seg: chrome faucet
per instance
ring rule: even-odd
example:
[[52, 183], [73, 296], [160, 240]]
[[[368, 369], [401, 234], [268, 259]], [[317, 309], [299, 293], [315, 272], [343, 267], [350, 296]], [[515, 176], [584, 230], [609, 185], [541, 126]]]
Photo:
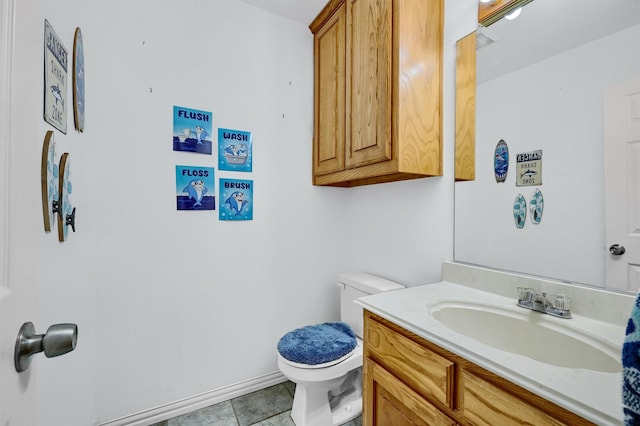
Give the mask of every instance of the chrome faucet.
[[518, 306], [528, 309], [562, 318], [571, 318], [570, 305], [571, 300], [570, 300], [569, 296], [562, 294], [555, 294], [547, 298], [546, 292], [539, 293], [530, 288], [518, 287]]

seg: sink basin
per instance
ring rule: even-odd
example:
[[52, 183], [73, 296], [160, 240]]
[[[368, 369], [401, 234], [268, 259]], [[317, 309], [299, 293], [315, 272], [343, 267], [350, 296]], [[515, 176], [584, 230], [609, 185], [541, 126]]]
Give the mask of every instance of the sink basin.
[[444, 303], [431, 308], [432, 317], [451, 330], [494, 348], [528, 357], [540, 362], [560, 367], [582, 369], [611, 373], [621, 373], [620, 350], [612, 345], [592, 337], [574, 328], [569, 323], [575, 319], [559, 319], [543, 314], [519, 308], [508, 309], [467, 304]]

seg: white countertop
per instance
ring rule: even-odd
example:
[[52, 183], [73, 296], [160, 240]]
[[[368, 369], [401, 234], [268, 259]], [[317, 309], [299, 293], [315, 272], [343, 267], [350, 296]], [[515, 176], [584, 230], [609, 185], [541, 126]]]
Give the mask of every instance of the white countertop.
[[430, 310], [440, 304], [453, 302], [521, 309], [528, 315], [545, 315], [549, 321], [557, 321], [557, 327], [567, 327], [587, 333], [605, 342], [612, 347], [621, 349], [625, 333], [625, 325], [611, 323], [573, 313], [573, 319], [562, 319], [516, 307], [516, 292], [511, 298], [447, 281], [436, 283], [373, 295], [359, 299], [358, 303], [368, 310], [447, 350], [464, 358], [526, 389], [599, 425], [623, 425], [623, 414], [621, 400], [622, 372], [610, 373], [584, 369], [560, 367], [541, 362], [525, 356], [496, 349], [467, 336], [453, 331], [432, 317]]

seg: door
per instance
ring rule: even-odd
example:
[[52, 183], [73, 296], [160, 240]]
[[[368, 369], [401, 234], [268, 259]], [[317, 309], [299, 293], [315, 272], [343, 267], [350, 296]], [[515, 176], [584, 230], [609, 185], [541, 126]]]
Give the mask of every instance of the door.
[[315, 124], [314, 147], [314, 176], [328, 174], [344, 170], [345, 156], [345, 85], [346, 77], [345, 73], [346, 23], [346, 7], [344, 3], [314, 37], [315, 58]]
[[347, 157], [345, 161], [346, 169], [384, 161], [391, 159], [392, 117], [392, 24], [393, 4], [391, 0], [349, 0], [347, 12], [347, 98]]
[[30, 426], [36, 424], [35, 370], [33, 365], [29, 370], [19, 374], [15, 371], [13, 353], [17, 334], [22, 324], [36, 319], [36, 303], [35, 294], [37, 274], [37, 237], [43, 229], [41, 208], [39, 204], [39, 161], [43, 138], [39, 136], [42, 120], [41, 93], [42, 67], [43, 22], [38, 0], [0, 0], [0, 175], [0, 267], [0, 426]]
[[605, 214], [606, 284], [607, 288], [636, 292], [640, 287], [640, 76], [611, 86], [605, 90], [604, 100], [605, 190]]

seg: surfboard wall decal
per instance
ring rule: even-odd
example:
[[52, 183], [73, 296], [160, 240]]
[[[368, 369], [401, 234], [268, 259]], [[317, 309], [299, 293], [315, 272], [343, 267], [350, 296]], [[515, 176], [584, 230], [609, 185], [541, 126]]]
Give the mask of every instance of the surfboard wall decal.
[[526, 204], [526, 200], [522, 194], [518, 194], [514, 201], [513, 208], [513, 214], [515, 223], [517, 228], [520, 229], [524, 227], [526, 218], [526, 211], [527, 213]]
[[505, 141], [501, 139], [498, 143], [495, 149], [494, 162], [494, 171], [497, 184], [498, 183], [504, 183], [507, 177], [509, 165], [509, 151], [508, 146]]
[[531, 221], [534, 224], [538, 224], [541, 222], [544, 206], [544, 199], [542, 193], [538, 188], [532, 194], [530, 199], [529, 206]]
[[58, 202], [59, 198], [58, 192], [59, 188], [59, 178], [54, 139], [54, 132], [50, 130], [46, 132], [43, 143], [43, 147], [41, 161], [41, 187], [44, 227], [46, 233], [52, 231], [52, 224], [55, 220], [54, 202]]

